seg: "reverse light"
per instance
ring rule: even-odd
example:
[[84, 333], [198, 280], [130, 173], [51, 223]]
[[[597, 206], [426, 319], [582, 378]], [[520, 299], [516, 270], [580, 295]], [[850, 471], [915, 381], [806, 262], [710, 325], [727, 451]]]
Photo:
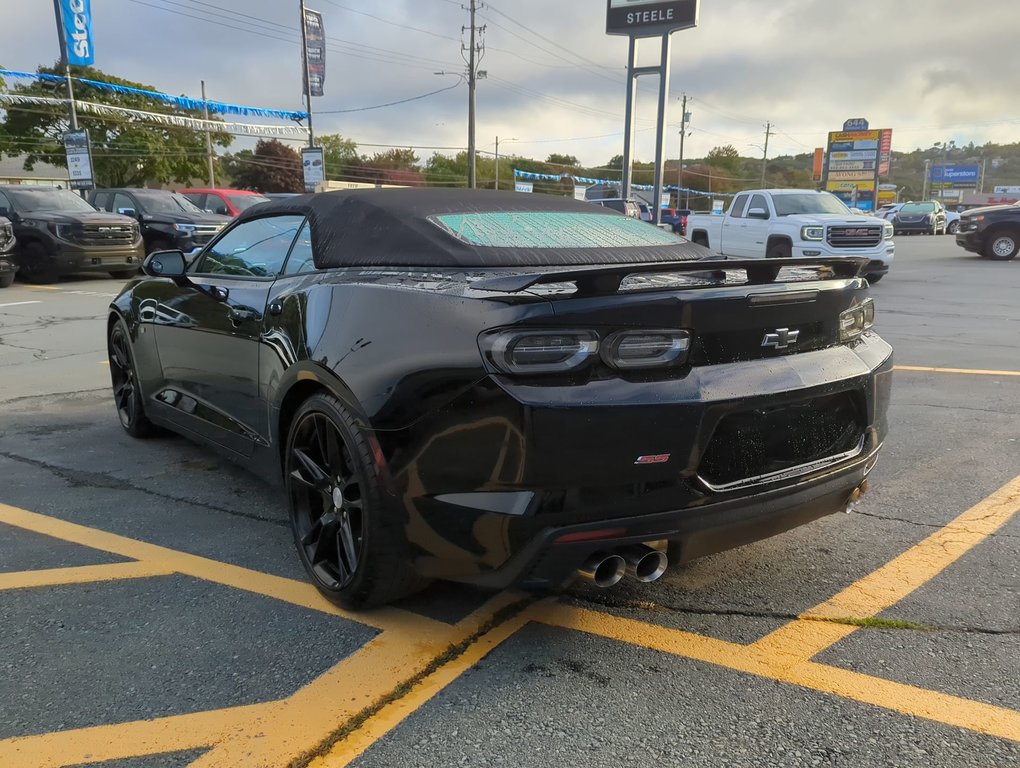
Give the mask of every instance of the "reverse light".
[[867, 299], [859, 305], [841, 313], [839, 319], [839, 339], [841, 343], [852, 341], [858, 338], [866, 331], [873, 327], [875, 319], [875, 305], [873, 299]]
[[671, 330], [621, 331], [613, 334], [606, 338], [601, 345], [600, 354], [604, 362], [611, 367], [622, 370], [627, 370], [680, 364], [686, 359], [690, 346], [690, 335], [687, 331]]
[[810, 225], [802, 227], [801, 232], [801, 239], [807, 241], [823, 241], [825, 234], [824, 226], [814, 226]]
[[598, 337], [594, 332], [581, 330], [544, 330], [540, 331], [517, 331], [502, 333], [492, 336], [482, 337], [481, 343], [491, 362], [503, 372], [515, 374], [532, 374], [566, 372], [580, 367], [598, 352]]

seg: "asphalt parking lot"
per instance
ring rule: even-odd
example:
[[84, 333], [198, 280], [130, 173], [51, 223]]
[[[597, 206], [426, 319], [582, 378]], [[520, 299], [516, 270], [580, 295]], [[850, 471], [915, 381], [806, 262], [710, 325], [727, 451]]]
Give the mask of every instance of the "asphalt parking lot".
[[390, 609], [350, 616], [327, 604], [306, 582], [294, 552], [282, 496], [218, 457], [175, 436], [135, 442], [121, 432], [109, 394], [104, 333], [106, 307], [120, 283], [96, 277], [0, 290], [0, 767], [101, 765], [106, 768], [280, 766], [745, 766], [1006, 766], [1020, 761], [1020, 311], [1020, 262], [993, 263], [963, 253], [949, 237], [903, 237], [892, 274], [871, 290], [878, 303], [878, 329], [897, 349], [890, 439], [861, 508], [747, 547], [672, 569], [657, 583], [602, 590], [579, 585], [554, 599], [516, 593], [489, 594], [443, 584]]

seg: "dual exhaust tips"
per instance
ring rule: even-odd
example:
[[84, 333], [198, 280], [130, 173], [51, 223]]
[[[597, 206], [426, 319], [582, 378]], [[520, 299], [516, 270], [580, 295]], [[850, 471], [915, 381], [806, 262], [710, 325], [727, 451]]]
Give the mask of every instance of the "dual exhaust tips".
[[599, 553], [591, 556], [579, 570], [578, 575], [601, 588], [607, 588], [615, 585], [621, 581], [625, 575], [644, 583], [656, 581], [663, 575], [668, 566], [668, 559], [665, 553], [644, 545], [633, 545], [609, 554]]

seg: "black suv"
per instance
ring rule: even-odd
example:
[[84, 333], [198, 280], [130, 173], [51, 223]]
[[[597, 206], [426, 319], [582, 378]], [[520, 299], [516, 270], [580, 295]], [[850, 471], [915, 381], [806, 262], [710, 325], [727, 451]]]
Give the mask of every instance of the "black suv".
[[135, 274], [144, 258], [143, 244], [137, 222], [123, 216], [100, 212], [73, 191], [51, 187], [3, 184], [0, 188], [0, 215], [10, 219], [18, 242], [15, 257], [22, 276], [31, 283], [51, 283], [64, 274], [87, 272], [106, 272], [117, 278], [126, 278]]
[[7, 218], [0, 217], [0, 288], [9, 287], [13, 282], [17, 267], [10, 255], [16, 243], [13, 230], [13, 226]]
[[990, 259], [1006, 261], [1014, 259], [1020, 250], [1020, 203], [971, 209], [962, 214], [959, 229], [956, 235], [956, 243], [965, 249], [982, 255]]
[[137, 189], [105, 189], [93, 191], [91, 201], [98, 209], [137, 218], [145, 244], [146, 253], [168, 250], [180, 250], [186, 253], [206, 244], [230, 222], [230, 217], [207, 213], [195, 205], [183, 195], [165, 190]]

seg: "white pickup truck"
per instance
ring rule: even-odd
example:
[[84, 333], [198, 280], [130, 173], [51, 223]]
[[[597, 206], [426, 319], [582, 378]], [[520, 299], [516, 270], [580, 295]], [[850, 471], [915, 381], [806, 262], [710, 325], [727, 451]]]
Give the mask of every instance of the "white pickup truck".
[[881, 219], [853, 213], [831, 193], [811, 190], [751, 190], [737, 194], [725, 215], [693, 214], [688, 217], [686, 233], [689, 240], [728, 257], [743, 258], [775, 258], [806, 257], [810, 258], [867, 257], [870, 261], [865, 271], [870, 282], [878, 282], [889, 270], [894, 258], [893, 225]]

